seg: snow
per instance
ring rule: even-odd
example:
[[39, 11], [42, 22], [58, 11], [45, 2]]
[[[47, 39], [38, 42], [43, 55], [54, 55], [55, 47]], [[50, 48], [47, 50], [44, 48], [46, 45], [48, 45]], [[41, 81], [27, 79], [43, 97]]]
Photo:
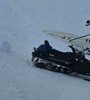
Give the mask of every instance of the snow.
[[3, 41], [1, 45], [0, 51], [5, 52], [10, 52], [11, 51], [11, 47], [8, 41]]
[[31, 54], [33, 46], [38, 47], [45, 39], [49, 40], [50, 44], [55, 48], [61, 50], [67, 51], [70, 50], [67, 45], [67, 44], [62, 43], [64, 42], [52, 38], [43, 33], [42, 34], [42, 30], [47, 29], [64, 32], [68, 32], [77, 34], [81, 35], [86, 34], [90, 32], [90, 27], [86, 27], [85, 24], [86, 20], [89, 19], [90, 11], [90, 5], [89, 7], [90, 1], [88, 0], [68, 0], [70, 1], [64, 0], [0, 0], [0, 100], [60, 100], [88, 100], [90, 97], [90, 82], [86, 81], [82, 79], [59, 73], [56, 73], [41, 69], [34, 67], [31, 61]]

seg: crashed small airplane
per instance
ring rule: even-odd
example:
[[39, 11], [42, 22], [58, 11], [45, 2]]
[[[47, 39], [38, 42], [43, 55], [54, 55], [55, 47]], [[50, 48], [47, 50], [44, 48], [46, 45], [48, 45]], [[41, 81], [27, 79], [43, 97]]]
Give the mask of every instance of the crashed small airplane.
[[43, 32], [56, 38], [62, 40], [67, 43], [69, 44], [67, 45], [71, 45], [75, 46], [76, 49], [90, 55], [90, 38], [87, 36], [90, 36], [90, 34], [85, 35], [81, 36], [71, 33], [64, 32], [60, 32], [47, 30], [43, 30]]

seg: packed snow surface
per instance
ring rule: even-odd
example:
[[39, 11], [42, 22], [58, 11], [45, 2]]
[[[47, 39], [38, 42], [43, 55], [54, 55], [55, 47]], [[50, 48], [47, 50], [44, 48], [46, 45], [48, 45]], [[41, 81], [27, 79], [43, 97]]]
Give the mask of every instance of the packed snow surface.
[[32, 64], [31, 59], [31, 55], [33, 48], [33, 47], [37, 47], [41, 44], [42, 44], [45, 39], [49, 40], [50, 44], [55, 48], [59, 50], [67, 51], [70, 50], [67, 45], [67, 44], [63, 43], [63, 42], [48, 36], [41, 31], [47, 29], [48, 29], [57, 31], [75, 33], [76, 34], [82, 35], [87, 34], [90, 32], [90, 27], [86, 27], [85, 24], [86, 20], [89, 19], [90, 11], [90, 1], [88, 0], [57, 0], [0, 0], [0, 100], [89, 100], [90, 96], [90, 82], [84, 80], [79, 78], [70, 76], [59, 73], [52, 72], [45, 70], [37, 68]]

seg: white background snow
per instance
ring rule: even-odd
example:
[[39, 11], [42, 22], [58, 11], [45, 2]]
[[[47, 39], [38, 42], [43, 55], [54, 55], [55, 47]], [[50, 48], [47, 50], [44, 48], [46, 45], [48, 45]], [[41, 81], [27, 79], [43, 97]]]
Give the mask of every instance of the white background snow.
[[68, 32], [77, 34], [81, 35], [88, 34], [90, 31], [90, 27], [86, 27], [85, 24], [86, 20], [90, 18], [90, 0], [0, 0], [0, 100], [89, 100], [90, 98], [90, 82], [74, 77], [65, 75], [60, 73], [56, 73], [48, 71], [34, 67], [32, 63], [30, 63], [26, 62], [31, 60], [31, 54], [33, 46], [37, 47], [41, 44], [42, 44], [45, 39], [49, 40], [50, 44], [55, 48], [61, 50], [68, 51], [69, 49], [67, 45], [60, 41], [52, 38], [41, 32], [46, 29], [64, 32]]

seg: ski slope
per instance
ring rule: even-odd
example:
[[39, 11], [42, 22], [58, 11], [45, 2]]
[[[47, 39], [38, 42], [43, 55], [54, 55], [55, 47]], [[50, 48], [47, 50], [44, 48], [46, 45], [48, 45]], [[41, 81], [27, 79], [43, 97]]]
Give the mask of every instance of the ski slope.
[[0, 0], [0, 100], [60, 100], [88, 100], [90, 97], [90, 82], [86, 81], [82, 79], [65, 75], [60, 73], [56, 73], [41, 69], [34, 67], [30, 60], [31, 60], [31, 54], [33, 46], [37, 47], [46, 39], [48, 39], [53, 47], [54, 48], [65, 51], [68, 51], [69, 49], [66, 44], [50, 37], [42, 33], [41, 31], [45, 29], [53, 29], [57, 31], [61, 31], [74, 33], [82, 35], [90, 32], [90, 28], [84, 25], [86, 20], [89, 19], [90, 11], [89, 0], [79, 0], [73, 1], [59, 0], [53, 1], [55, 0]]

